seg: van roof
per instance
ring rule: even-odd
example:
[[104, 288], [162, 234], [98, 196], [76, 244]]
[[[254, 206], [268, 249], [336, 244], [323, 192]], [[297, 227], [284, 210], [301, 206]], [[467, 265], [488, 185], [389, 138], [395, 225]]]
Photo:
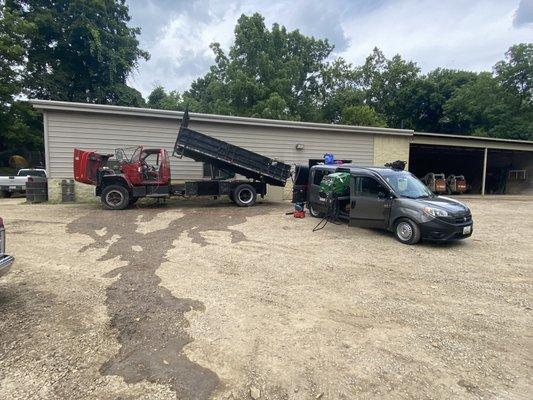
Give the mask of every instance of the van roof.
[[346, 164], [318, 164], [313, 166], [313, 168], [322, 168], [332, 170], [343, 169], [347, 169], [351, 172], [372, 171], [378, 173], [385, 170], [394, 170], [390, 167], [380, 166], [364, 166], [358, 165], [351, 163]]

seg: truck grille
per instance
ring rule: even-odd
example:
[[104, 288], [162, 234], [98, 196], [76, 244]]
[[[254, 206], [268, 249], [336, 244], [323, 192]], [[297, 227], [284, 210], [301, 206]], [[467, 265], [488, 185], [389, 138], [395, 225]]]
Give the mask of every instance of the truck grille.
[[456, 217], [454, 220], [454, 222], [458, 224], [467, 223], [472, 221], [472, 216], [470, 215], [465, 215], [467, 216], [460, 217]]

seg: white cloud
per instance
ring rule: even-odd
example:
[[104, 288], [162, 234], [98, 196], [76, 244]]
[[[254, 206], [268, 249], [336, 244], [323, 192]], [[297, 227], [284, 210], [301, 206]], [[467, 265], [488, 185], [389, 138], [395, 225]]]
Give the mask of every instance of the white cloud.
[[356, 63], [361, 63], [374, 46], [379, 46], [389, 57], [399, 52], [404, 58], [414, 60], [426, 71], [439, 67], [443, 67], [476, 70], [490, 70], [497, 60], [502, 58], [505, 51], [513, 44], [531, 39], [531, 30], [513, 28], [512, 23], [513, 14], [516, 7], [516, 2], [495, 1], [454, 1], [440, 2], [428, 0], [422, 1], [411, 1], [393, 2], [362, 17], [343, 23], [344, 30], [352, 40], [352, 46], [340, 55]]
[[141, 45], [152, 54], [151, 60], [142, 63], [129, 82], [146, 96], [157, 83], [168, 89], [186, 90], [192, 81], [206, 73], [214, 59], [208, 44], [217, 40], [227, 50], [232, 43], [235, 24], [242, 13], [249, 15], [257, 11], [264, 16], [268, 27], [275, 22], [319, 38], [329, 38], [336, 46], [336, 52], [355, 64], [360, 64], [376, 45], [389, 57], [399, 52], [405, 59], [416, 61], [424, 72], [440, 67], [474, 70], [490, 70], [512, 44], [531, 41], [533, 26], [527, 23], [528, 0], [519, 1], [489, 0], [364, 0], [269, 0], [206, 1], [196, 0], [129, 0], [133, 18], [131, 24], [143, 27]]

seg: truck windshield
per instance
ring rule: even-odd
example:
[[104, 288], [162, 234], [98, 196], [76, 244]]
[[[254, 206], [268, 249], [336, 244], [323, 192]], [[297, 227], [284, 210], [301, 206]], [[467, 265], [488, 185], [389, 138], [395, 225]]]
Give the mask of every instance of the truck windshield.
[[125, 161], [126, 162], [134, 162], [139, 161], [140, 151], [141, 153], [141, 147], [127, 147], [125, 148], [116, 148], [115, 151], [115, 157], [117, 161], [121, 162]]
[[424, 198], [433, 197], [433, 194], [420, 180], [410, 173], [406, 171], [390, 170], [379, 171], [382, 176], [393, 189], [396, 194], [402, 197], [415, 198]]

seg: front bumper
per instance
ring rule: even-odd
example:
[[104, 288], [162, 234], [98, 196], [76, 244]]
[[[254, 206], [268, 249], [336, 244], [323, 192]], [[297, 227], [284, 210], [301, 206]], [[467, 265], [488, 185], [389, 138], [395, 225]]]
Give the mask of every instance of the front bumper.
[[[436, 218], [429, 221], [419, 224], [421, 232], [422, 239], [436, 241], [444, 241], [465, 239], [471, 236], [473, 232], [473, 220], [465, 223], [449, 223]], [[465, 234], [464, 229], [469, 226], [471, 230]]]
[[7, 255], [4, 255], [0, 256], [0, 277], [6, 274], [10, 269], [14, 261], [14, 257]]

